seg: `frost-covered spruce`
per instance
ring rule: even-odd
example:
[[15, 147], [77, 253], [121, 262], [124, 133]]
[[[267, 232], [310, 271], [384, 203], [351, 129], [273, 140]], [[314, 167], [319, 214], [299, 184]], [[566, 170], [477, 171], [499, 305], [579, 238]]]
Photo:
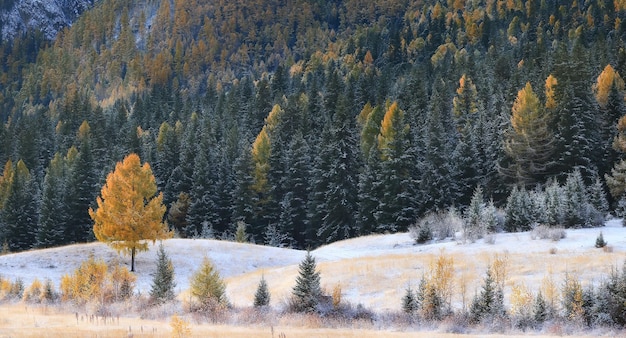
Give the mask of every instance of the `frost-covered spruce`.
[[175, 286], [174, 277], [174, 269], [171, 260], [165, 251], [163, 244], [160, 244], [157, 255], [157, 268], [153, 278], [150, 294], [151, 298], [156, 302], [164, 302], [172, 299], [175, 297], [174, 290]]
[[256, 290], [254, 301], [254, 307], [262, 307], [267, 306], [269, 305], [271, 296], [269, 292], [267, 283], [263, 275]]
[[299, 274], [296, 279], [296, 284], [294, 287], [292, 292], [293, 296], [293, 307], [295, 311], [302, 312], [312, 312], [316, 311], [318, 305], [322, 294], [320, 283], [320, 273], [316, 269], [316, 263], [314, 258], [308, 251], [305, 259], [299, 264]]

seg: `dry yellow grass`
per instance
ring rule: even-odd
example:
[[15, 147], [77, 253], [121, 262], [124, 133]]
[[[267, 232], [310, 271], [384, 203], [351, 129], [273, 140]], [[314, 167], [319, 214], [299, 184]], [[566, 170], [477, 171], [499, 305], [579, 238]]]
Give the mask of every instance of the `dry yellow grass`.
[[[76, 319], [74, 314], [59, 313], [54, 308], [32, 307], [27, 307], [23, 304], [9, 305], [0, 305], [0, 337], [48, 337], [52, 338], [61, 337], [101, 337], [105, 338], [134, 337], [171, 337], [172, 329], [168, 320], [158, 321], [146, 320], [135, 318], [120, 317], [118, 322], [117, 318], [105, 324], [100, 321], [91, 323], [85, 318]], [[469, 335], [461, 335], [433, 332], [380, 331], [376, 330], [316, 328], [309, 328], [285, 326], [265, 327], [240, 327], [228, 325], [191, 324], [191, 337], [227, 337], [231, 338], [264, 337], [281, 337], [281, 333], [288, 338], [329, 337], [359, 338], [392, 337], [422, 337], [445, 338], [474, 337], [489, 337], [493, 338], [504, 337], [523, 337], [514, 335], [487, 335], [483, 334]], [[532, 336], [538, 338], [550, 336]]]
[[[476, 291], [480, 288], [488, 266], [492, 263], [496, 254], [502, 256], [506, 253], [483, 252], [473, 255], [468, 255], [461, 252], [449, 253], [444, 251], [440, 253], [418, 253], [355, 258], [317, 263], [321, 274], [322, 287], [330, 293], [335, 284], [341, 283], [344, 295], [342, 299], [357, 305], [363, 295], [367, 295], [371, 307], [375, 310], [400, 310], [402, 297], [408, 284], [415, 288], [433, 260], [442, 254], [452, 257], [454, 261], [454, 294], [452, 300], [453, 306], [460, 308], [463, 303], [463, 295], [460, 291], [465, 283], [465, 302], [467, 306]], [[574, 252], [560, 251], [555, 254], [539, 253], [508, 255], [505, 293], [510, 292], [511, 285], [525, 284], [534, 292], [540, 289], [543, 278], [551, 273], [559, 289], [566, 272], [580, 279], [583, 284], [592, 283], [598, 285], [602, 278], [607, 277], [613, 267], [621, 268], [625, 257], [623, 252], [607, 252], [593, 249]], [[290, 296], [297, 272], [297, 266], [268, 269], [226, 279], [230, 300], [238, 306], [250, 306], [254, 298], [255, 287], [263, 274], [267, 281], [272, 297], [272, 305], [278, 305]], [[508, 294], [504, 300], [508, 302]]]

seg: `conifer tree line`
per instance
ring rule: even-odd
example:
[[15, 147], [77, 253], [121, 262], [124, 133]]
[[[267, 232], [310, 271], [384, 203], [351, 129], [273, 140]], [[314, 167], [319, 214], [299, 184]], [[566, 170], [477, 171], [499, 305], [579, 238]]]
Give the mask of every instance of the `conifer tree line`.
[[[545, 201], [576, 172], [587, 192], [603, 195], [610, 189], [610, 211], [618, 207], [625, 189], [622, 133], [626, 127], [622, 73], [626, 74], [624, 6], [620, 1], [557, 3], [531, 1], [427, 2], [422, 6], [392, 0], [359, 12], [354, 1], [315, 2], [303, 7], [300, 18], [286, 5], [266, 4], [285, 15], [256, 22], [264, 31], [243, 22], [239, 13], [250, 8], [238, 0], [208, 16], [219, 5], [167, 0], [148, 2], [152, 11], [140, 10], [136, 2], [104, 1], [49, 43], [34, 32], [1, 44], [3, 62], [1, 92], [0, 163], [5, 163], [0, 181], [0, 241], [14, 251], [94, 240], [89, 211], [106, 176], [123, 157], [134, 152], [153, 167], [159, 192], [163, 192], [167, 223], [179, 236], [232, 238], [243, 223], [250, 241], [274, 245], [306, 248], [365, 234], [405, 231], [424, 214], [454, 206], [463, 210], [469, 205], [476, 187], [497, 207], [505, 208], [515, 192], [545, 191]], [[591, 225], [559, 215], [558, 225]], [[529, 224], [507, 225], [508, 230], [528, 228]]]

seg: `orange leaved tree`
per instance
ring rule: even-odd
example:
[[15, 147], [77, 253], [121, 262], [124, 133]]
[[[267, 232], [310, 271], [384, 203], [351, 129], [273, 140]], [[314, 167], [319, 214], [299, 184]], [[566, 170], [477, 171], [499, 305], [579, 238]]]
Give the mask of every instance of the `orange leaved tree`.
[[163, 218], [166, 208], [163, 204], [163, 194], [156, 195], [157, 188], [154, 176], [148, 163], [141, 165], [139, 156], [135, 154], [130, 154], [122, 162], [118, 162], [114, 171], [108, 174], [106, 181], [97, 200], [97, 210], [90, 209], [89, 213], [94, 222], [94, 234], [99, 241], [106, 243], [118, 251], [131, 256], [131, 271], [134, 271], [134, 261], [136, 252], [148, 250], [148, 241], [154, 241], [171, 237], [167, 225], [163, 223]]

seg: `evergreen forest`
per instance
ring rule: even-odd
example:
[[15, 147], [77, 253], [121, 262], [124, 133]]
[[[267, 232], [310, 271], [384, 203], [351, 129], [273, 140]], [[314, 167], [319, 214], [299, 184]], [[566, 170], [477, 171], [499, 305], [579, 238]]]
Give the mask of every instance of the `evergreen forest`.
[[[585, 190], [590, 203], [568, 197], [570, 211], [589, 204], [601, 213], [625, 208], [626, 101], [626, 0], [382, 0], [293, 0], [99, 0], [51, 42], [36, 30], [0, 43], [0, 209], [0, 241], [11, 252], [94, 240], [93, 223], [88, 213], [114, 164], [133, 152], [150, 165], [167, 209], [166, 221], [179, 237], [231, 238], [242, 224], [252, 242], [305, 249], [360, 235], [406, 231], [426, 214], [451, 208], [468, 211], [477, 190], [495, 207], [504, 209], [536, 191], [543, 191], [545, 205], [556, 194]], [[539, 222], [571, 227], [598, 224], [566, 214]], [[503, 230], [524, 230], [532, 220], [521, 217], [519, 226], [508, 218]], [[608, 207], [597, 203], [608, 195]]]

